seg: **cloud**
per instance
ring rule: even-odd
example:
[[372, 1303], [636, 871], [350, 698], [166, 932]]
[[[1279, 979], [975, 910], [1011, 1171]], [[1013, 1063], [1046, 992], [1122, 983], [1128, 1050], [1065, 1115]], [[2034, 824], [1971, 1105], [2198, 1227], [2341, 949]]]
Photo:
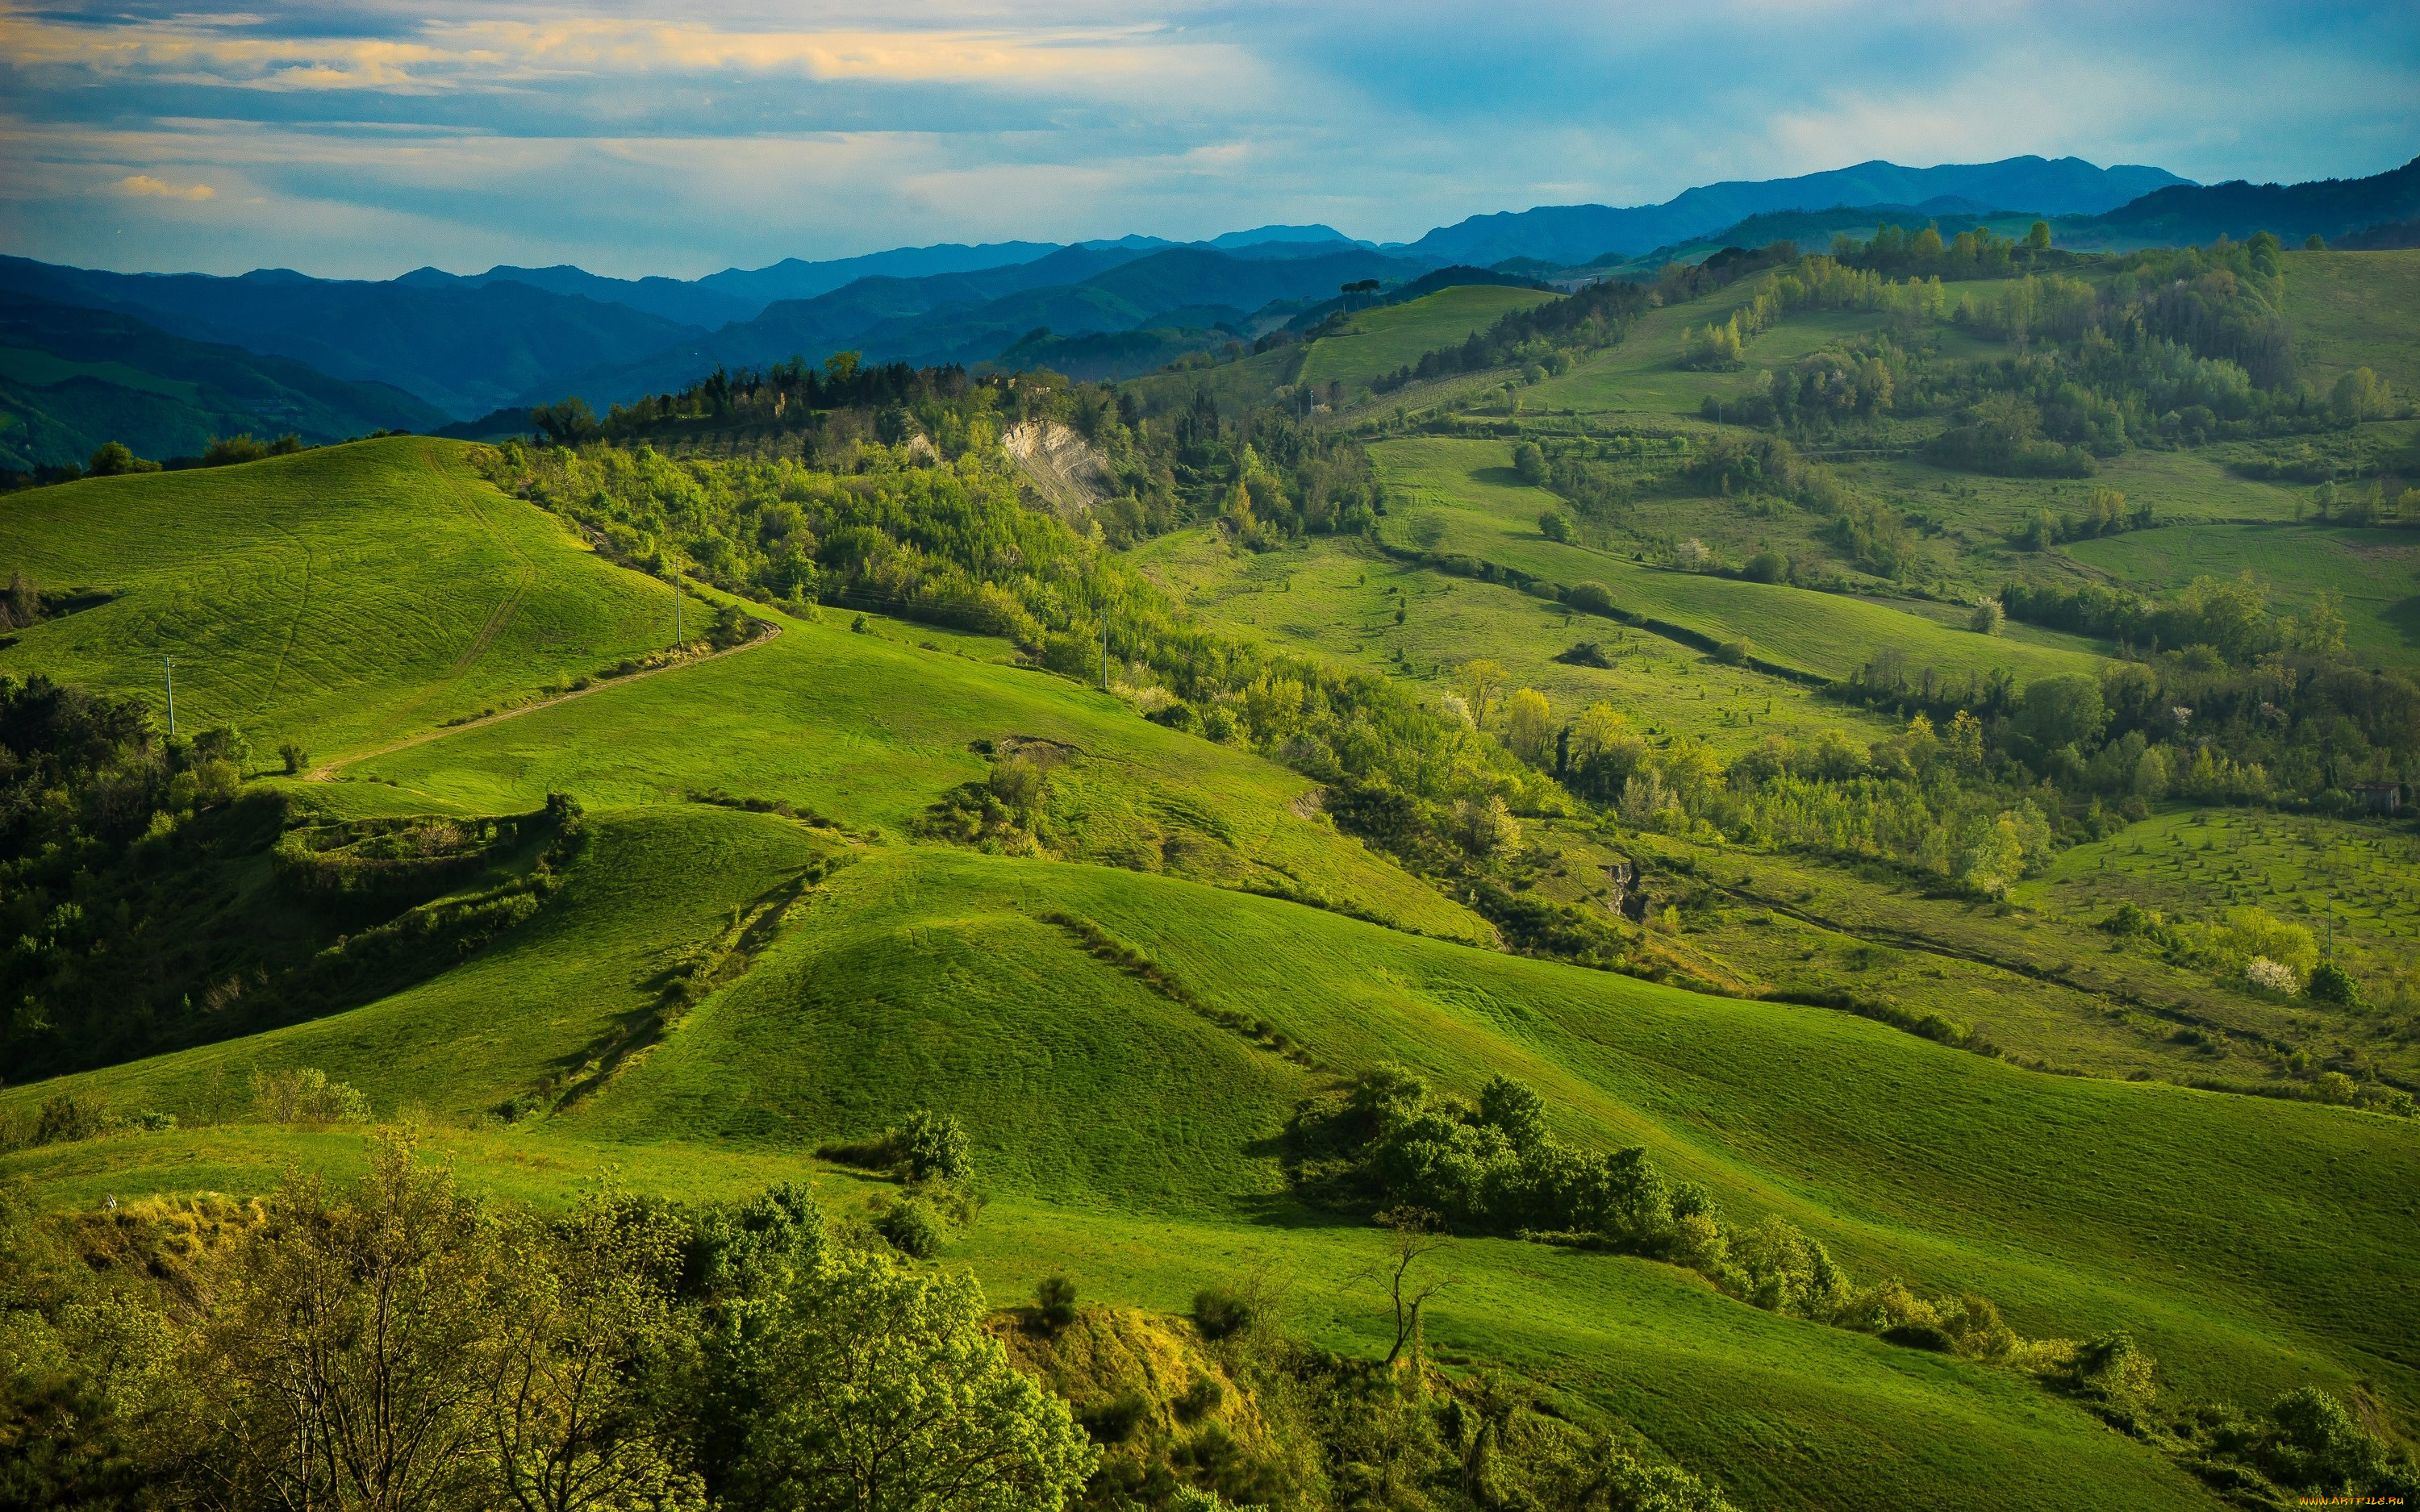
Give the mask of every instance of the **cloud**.
[[114, 187], [122, 194], [137, 197], [156, 197], [195, 201], [209, 200], [215, 196], [215, 189], [205, 183], [178, 186], [147, 174], [135, 174], [118, 179]]

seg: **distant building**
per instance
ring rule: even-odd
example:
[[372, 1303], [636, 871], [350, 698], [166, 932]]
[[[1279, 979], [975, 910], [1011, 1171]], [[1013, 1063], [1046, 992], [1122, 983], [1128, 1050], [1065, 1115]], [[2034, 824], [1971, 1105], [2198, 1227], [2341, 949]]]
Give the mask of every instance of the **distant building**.
[[2356, 803], [2366, 811], [2391, 815], [2398, 812], [2400, 805], [2400, 786], [2392, 783], [2361, 785], [2350, 789], [2350, 795]]

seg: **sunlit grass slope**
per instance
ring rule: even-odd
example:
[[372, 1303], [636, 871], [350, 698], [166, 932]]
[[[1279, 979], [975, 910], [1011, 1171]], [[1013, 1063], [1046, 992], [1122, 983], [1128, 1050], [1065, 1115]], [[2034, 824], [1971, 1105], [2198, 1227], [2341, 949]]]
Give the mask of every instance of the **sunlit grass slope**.
[[1417, 437], [1374, 443], [1370, 451], [1397, 502], [1384, 524], [1389, 540], [1399, 545], [1422, 514], [1435, 516], [1445, 528], [1436, 548], [1510, 565], [1564, 585], [1592, 579], [1607, 585], [1618, 607], [1721, 640], [1746, 638], [1758, 658], [1832, 678], [1849, 676], [1885, 648], [1899, 651], [1911, 676], [1929, 667], [1957, 679], [2004, 667], [2022, 683], [2039, 676], [2093, 670], [2097, 660], [2085, 652], [1973, 634], [1885, 606], [1840, 595], [1652, 567], [1575, 544], [1550, 541], [1537, 528], [1541, 511], [1560, 505], [1555, 494], [1521, 484], [1511, 467], [1508, 442]]
[[2409, 662], [2420, 656], [2420, 547], [2406, 532], [2280, 524], [2242, 526], [2215, 525], [2137, 532], [2077, 543], [2069, 548], [2074, 557], [2131, 585], [2165, 596], [2203, 575], [2226, 580], [2248, 571], [2269, 588], [2272, 607], [2280, 613], [2305, 615], [2323, 590], [2340, 594], [2349, 651], [2378, 662]]
[[2358, 366], [2369, 366], [2407, 396], [2420, 390], [2420, 248], [2387, 251], [2339, 253], [2288, 252], [2285, 310], [2292, 330], [2297, 363], [2324, 389], [2340, 374]]
[[1344, 333], [1320, 339], [1312, 345], [1302, 370], [1302, 380], [1322, 384], [1340, 380], [1352, 389], [1365, 389], [1373, 379], [1417, 361], [1427, 352], [1461, 343], [1473, 332], [1491, 327], [1506, 314], [1529, 308], [1560, 296], [1537, 290], [1488, 285], [1454, 286], [1397, 305], [1365, 311], [1351, 316]]
[[44, 592], [87, 588], [119, 595], [105, 605], [33, 626], [0, 653], [0, 672], [42, 672], [86, 687], [147, 694], [164, 712], [162, 657], [174, 656], [179, 729], [232, 722], [263, 750], [292, 735], [321, 756], [377, 746], [671, 642], [673, 604], [667, 587], [605, 563], [552, 516], [502, 495], [469, 468], [463, 445], [413, 437], [334, 446], [232, 468], [90, 480], [0, 499], [0, 571], [23, 570]]
[[[1318, 539], [1298, 549], [1264, 553], [1241, 550], [1214, 530], [1167, 535], [1137, 550], [1138, 563], [1206, 624], [1284, 650], [1311, 653], [1361, 670], [1412, 678], [1441, 691], [1454, 687], [1458, 666], [1476, 656], [1499, 662], [1512, 686], [1536, 687], [1566, 715], [1604, 700], [1642, 728], [1691, 730], [1728, 754], [1751, 748], [1774, 733], [1807, 740], [1823, 729], [1852, 730], [1869, 741], [1895, 733], [1893, 724], [1791, 681], [1719, 663], [1661, 636], [1609, 625], [1512, 588], [1404, 564], [1355, 543]], [[1613, 665], [1602, 668], [1556, 660], [1582, 640], [1595, 643]], [[1392, 617], [1399, 602], [1406, 611], [1401, 625]]]
[[492, 811], [528, 810], [555, 790], [604, 806], [663, 802], [719, 788], [736, 796], [786, 802], [855, 826], [899, 834], [948, 790], [989, 771], [972, 743], [1023, 737], [1055, 742], [1074, 754], [1052, 777], [1051, 821], [1062, 848], [1088, 859], [1153, 871], [1173, 865], [1236, 884], [1299, 888], [1425, 933], [1492, 939], [1484, 922], [1293, 806], [1314, 784], [1272, 762], [1148, 723], [1113, 698], [1048, 674], [850, 631], [836, 614], [815, 622], [783, 620], [785, 634], [756, 650], [606, 690], [362, 763], [345, 774], [388, 779], [438, 798]]

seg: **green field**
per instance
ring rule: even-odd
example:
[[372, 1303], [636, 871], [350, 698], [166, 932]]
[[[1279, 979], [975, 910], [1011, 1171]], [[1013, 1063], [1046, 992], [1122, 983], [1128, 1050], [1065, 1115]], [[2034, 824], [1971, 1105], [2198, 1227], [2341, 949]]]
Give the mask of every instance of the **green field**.
[[1746, 638], [1757, 656], [1785, 667], [1837, 677], [1848, 676], [1885, 648], [1900, 651], [1912, 676], [1928, 668], [1958, 680], [2003, 667], [2022, 680], [2090, 668], [2095, 659], [2085, 650], [1982, 637], [1861, 599], [1666, 569], [1544, 537], [1536, 524], [1540, 511], [1559, 505], [1556, 496], [1517, 481], [1506, 442], [1411, 438], [1382, 442], [1371, 448], [1385, 480], [1404, 500], [1386, 522], [1389, 540], [1404, 545], [1415, 521], [1431, 515], [1445, 527], [1435, 548], [1510, 565], [1562, 584], [1596, 579], [1610, 588], [1616, 606], [1720, 640]]
[[111, 594], [109, 603], [30, 627], [0, 653], [0, 672], [44, 671], [60, 680], [165, 701], [163, 657], [174, 657], [178, 725], [189, 731], [222, 722], [240, 726], [263, 754], [286, 736], [302, 737], [317, 755], [337, 755], [404, 738], [672, 643], [673, 597], [664, 585], [607, 563], [557, 520], [506, 500], [470, 469], [458, 442], [406, 440], [354, 443], [225, 469], [86, 481], [0, 499], [0, 532], [9, 561], [43, 589]]
[[[2334, 906], [2347, 959], [2382, 990], [2420, 945], [2408, 833], [2282, 813], [2130, 809], [2044, 858], [2004, 899], [1869, 856], [1757, 851], [1753, 828], [1629, 829], [1576, 802], [1523, 810], [1526, 892], [1585, 911], [1654, 959], [1701, 962], [1721, 997], [1502, 947], [1483, 893], [1337, 827], [1333, 766], [1143, 718], [1171, 701], [1055, 674], [1005, 640], [831, 608], [787, 612], [700, 589], [689, 612], [737, 603], [776, 631], [730, 653], [566, 694], [569, 682], [668, 644], [674, 598], [661, 582], [610, 564], [561, 519], [484, 482], [466, 446], [397, 437], [234, 468], [84, 482], [0, 499], [1, 567], [107, 600], [17, 632], [0, 670], [147, 695], [162, 656], [177, 657], [179, 729], [224, 721], [311, 746], [322, 780], [251, 777], [302, 822], [520, 814], [566, 794], [586, 810], [560, 887], [492, 942], [348, 1010], [0, 1091], [11, 1129], [67, 1087], [178, 1124], [0, 1150], [0, 1171], [60, 1211], [168, 1192], [265, 1192], [286, 1169], [359, 1170], [362, 1131], [302, 1132], [255, 1118], [252, 1074], [311, 1066], [357, 1088], [485, 1193], [552, 1208], [598, 1177], [684, 1201], [727, 1197], [796, 1177], [845, 1212], [891, 1189], [815, 1156], [931, 1107], [964, 1121], [986, 1205], [940, 1259], [971, 1266], [1001, 1305], [1063, 1272], [1090, 1302], [1178, 1313], [1203, 1285], [1271, 1276], [1299, 1337], [1368, 1359], [1386, 1352], [1381, 1231], [1300, 1196], [1279, 1157], [1295, 1110], [1385, 1061], [1468, 1097], [1501, 1072], [1538, 1088], [1556, 1135], [1587, 1151], [1638, 1146], [1742, 1226], [1780, 1216], [1822, 1240], [1856, 1277], [1992, 1298], [2024, 1335], [2082, 1340], [2123, 1328], [2156, 1356], [2164, 1405], [2219, 1399], [2257, 1411], [2297, 1385], [2322, 1385], [2399, 1437], [2420, 1401], [2420, 1280], [2412, 1261], [2420, 1154], [2409, 1119], [2173, 1085], [2195, 1074], [2269, 1078], [2288, 1045], [2412, 1073], [2407, 998], [2353, 1024], [2120, 946], [2094, 926], [2121, 899], [2181, 915], [2247, 901], [2300, 921]], [[1860, 748], [1901, 725], [1814, 687], [1892, 655], [1913, 680], [2098, 674], [2105, 648], [2039, 630], [1974, 634], [1962, 605], [1760, 584], [1664, 564], [1693, 531], [1731, 550], [1762, 527], [1811, 544], [1813, 521], [1707, 499], [1638, 501], [1627, 546], [1547, 540], [1506, 440], [1394, 437], [1366, 447], [1387, 506], [1377, 539], [1265, 540], [1205, 524], [1146, 542], [1127, 557], [1200, 629], [1440, 695], [1474, 656], [1549, 696], [1557, 721], [1607, 701], [1663, 749], [1698, 735], [1727, 757], [1840, 730]], [[1500, 1366], [1614, 1417], [1747, 1508], [2177, 1507], [2226, 1504], [2172, 1458], [2025, 1373], [1756, 1308], [1672, 1264], [1514, 1240], [1462, 1238], [1444, 1257], [1426, 1338], [1454, 1370]], [[2275, 578], [2282, 609], [2338, 584], [2362, 651], [2400, 656], [2413, 570], [2398, 536], [2283, 525], [2178, 525], [2020, 560], [1999, 515], [2077, 486], [1967, 481], [1889, 461], [1851, 475], [1932, 515], [1935, 570], [1985, 581], [2014, 566], [2162, 586], [2245, 565]], [[1687, 375], [1670, 365], [1679, 332], [1739, 296], [1652, 311], [1627, 343], [1523, 395], [1524, 409], [1674, 411], [1869, 323], [1830, 315], [1785, 323], [1753, 346], [1748, 375]], [[1237, 408], [1297, 361], [1307, 380], [1361, 383], [1539, 296], [1472, 287], [1357, 317], [1356, 333], [1138, 385], [1174, 406], [1202, 384]], [[936, 808], [993, 791], [1010, 750], [1047, 766], [1028, 843], [932, 840]], [[2217, 472], [2201, 455], [2133, 453], [2114, 469], [2179, 515]], [[1632, 625], [1445, 568], [1457, 554], [1563, 585], [1602, 581]], [[1955, 1047], [1812, 995], [1846, 986], [1867, 1002], [1988, 1029], [2005, 1055]], [[1618, 859], [1666, 914], [1636, 928], [1597, 903]], [[1509, 795], [1537, 775], [1478, 763], [1494, 732], [1453, 727], [1448, 748]], [[2287, 491], [2242, 483], [2241, 517], [2283, 518]], [[2169, 1038], [2186, 1019], [2238, 1037], [2204, 1055]], [[1761, 666], [1725, 666], [1698, 643], [1746, 640]], [[1611, 666], [1556, 659], [1588, 640]], [[1152, 964], [1104, 959], [1100, 934]]]
[[2293, 330], [2297, 361], [2324, 391], [2341, 372], [2368, 365], [2407, 397], [2420, 391], [2420, 250], [2340, 253], [2288, 252], [2286, 313]]
[[2366, 658], [2408, 663], [2420, 654], [2420, 545], [2406, 532], [2278, 525], [2151, 531], [2078, 543], [2069, 548], [2075, 558], [2131, 586], [2168, 594], [2202, 575], [2226, 579], [2248, 572], [2269, 588], [2273, 604], [2279, 612], [2305, 614], [2322, 590], [2341, 594], [2348, 649]]
[[1529, 308], [1556, 296], [1534, 290], [1489, 285], [1464, 285], [1445, 289], [1404, 303], [1361, 312], [1352, 316], [1344, 332], [1314, 341], [1302, 368], [1301, 380], [1321, 384], [1342, 382], [1350, 390], [1367, 389], [1372, 380], [1415, 362], [1428, 351], [1457, 345], [1472, 332], [1492, 326], [1506, 314]]

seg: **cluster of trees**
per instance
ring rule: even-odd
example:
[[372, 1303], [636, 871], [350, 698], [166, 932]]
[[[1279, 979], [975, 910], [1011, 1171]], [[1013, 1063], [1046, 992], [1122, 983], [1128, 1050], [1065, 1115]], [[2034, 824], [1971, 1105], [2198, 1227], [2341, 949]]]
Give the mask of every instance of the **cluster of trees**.
[[1010, 1366], [971, 1278], [914, 1269], [871, 1232], [828, 1223], [801, 1188], [777, 1187], [743, 1204], [692, 1210], [608, 1192], [556, 1218], [479, 1203], [420, 1158], [406, 1135], [379, 1136], [366, 1178], [345, 1186], [297, 1175], [265, 1201], [151, 1200], [85, 1220], [85, 1232], [61, 1236], [11, 1207], [0, 1275], [0, 1431], [13, 1504], [245, 1507], [703, 1508], [711, 1504], [916, 1509], [1055, 1510], [1081, 1489], [1099, 1457], [1065, 1405]]
[[2060, 266], [2076, 260], [2073, 255], [2054, 250], [2049, 224], [2036, 220], [2024, 239], [2003, 238], [1986, 226], [1962, 232], [1946, 242], [1934, 223], [1914, 231], [1894, 224], [1879, 226], [1871, 239], [1863, 241], [1844, 234], [1835, 237], [1831, 255], [1844, 265], [1890, 276], [1955, 281], [2009, 278], [2040, 268]]
[[1435, 349], [1372, 383], [1373, 393], [1392, 393], [1412, 383], [1495, 367], [1543, 364], [1554, 354], [1590, 350], [1619, 343], [1650, 304], [1650, 293], [1641, 285], [1608, 279], [1589, 285], [1567, 297], [1507, 314], [1487, 330], [1474, 332], [1459, 346]]
[[290, 432], [263, 442], [247, 432], [225, 438], [210, 437], [202, 455], [154, 460], [142, 457], [124, 442], [113, 440], [99, 445], [84, 464], [67, 463], [39, 467], [27, 474], [0, 471], [0, 489], [73, 482], [85, 477], [99, 478], [233, 465], [271, 456], [289, 455], [307, 448], [298, 436]]

